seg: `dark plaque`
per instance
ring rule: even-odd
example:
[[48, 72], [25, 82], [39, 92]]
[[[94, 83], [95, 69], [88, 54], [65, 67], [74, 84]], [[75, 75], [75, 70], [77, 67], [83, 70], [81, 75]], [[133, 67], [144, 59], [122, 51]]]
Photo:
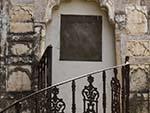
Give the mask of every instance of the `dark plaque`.
[[61, 15], [61, 25], [60, 44], [60, 60], [64, 60], [79, 61], [102, 61], [102, 17], [100, 16], [95, 16], [77, 15]]

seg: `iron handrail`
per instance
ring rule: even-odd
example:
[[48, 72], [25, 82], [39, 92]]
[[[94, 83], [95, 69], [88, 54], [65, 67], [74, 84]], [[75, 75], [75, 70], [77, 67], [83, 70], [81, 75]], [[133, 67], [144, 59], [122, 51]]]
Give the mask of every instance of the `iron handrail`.
[[107, 68], [106, 68], [92, 72], [78, 76], [70, 79], [66, 80], [63, 81], [52, 85], [44, 88], [32, 93], [33, 94], [29, 94], [29, 95], [17, 100], [13, 103], [8, 106], [1, 111], [0, 112], [1, 113], [2, 113], [9, 109], [10, 108], [11, 108], [17, 104], [27, 99], [28, 99], [33, 96], [39, 94], [52, 88], [58, 86], [71, 82], [82, 78], [87, 77], [90, 75], [95, 75], [93, 74], [101, 73], [101, 72], [113, 69], [118, 68], [120, 67], [129, 65], [129, 62], [124, 63], [126, 64], [122, 64], [120, 65], [114, 66]]

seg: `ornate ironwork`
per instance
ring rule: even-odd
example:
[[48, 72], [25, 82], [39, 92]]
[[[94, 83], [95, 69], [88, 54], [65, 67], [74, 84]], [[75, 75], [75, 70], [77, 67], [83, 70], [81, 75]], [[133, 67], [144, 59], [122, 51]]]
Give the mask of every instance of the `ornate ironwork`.
[[97, 88], [94, 87], [92, 83], [94, 82], [94, 77], [91, 76], [91, 74], [88, 78], [89, 85], [84, 87], [84, 89], [82, 91], [83, 98], [84, 108], [84, 112], [82, 113], [98, 113], [98, 105], [99, 91], [98, 93]]
[[55, 86], [52, 90], [52, 94], [51, 103], [51, 109], [50, 107], [51, 113], [64, 113], [65, 108], [66, 106], [63, 100], [64, 99], [58, 98], [57, 94], [58, 96], [59, 92], [59, 89], [56, 87]]
[[117, 77], [118, 72], [116, 68], [114, 68], [114, 75], [116, 76], [112, 77], [111, 83], [112, 93], [112, 113], [120, 113], [120, 83]]
[[[46, 65], [50, 63], [50, 59], [49, 62], [47, 58], [45, 55], [44, 61], [40, 60], [39, 67], [37, 71], [38, 73], [39, 71], [39, 89], [42, 89], [33, 93], [18, 100], [11, 105], [3, 109], [0, 113], [11, 112], [9, 111], [13, 112], [20, 113], [26, 111], [27, 109], [31, 111], [33, 113], [64, 113], [65, 107], [66, 109], [66, 105], [63, 100], [63, 99], [58, 97], [59, 91], [59, 89], [55, 86], [59, 86], [72, 82], [72, 113], [75, 113], [76, 111], [75, 95], [76, 87], [75, 81], [84, 77], [88, 76], [88, 85], [84, 87], [83, 91], [82, 89], [83, 103], [84, 109], [83, 113], [98, 113], [98, 105], [99, 93], [96, 87], [93, 86], [94, 79], [91, 73], [91, 75], [88, 74], [73, 78], [56, 84], [52, 86], [49, 86], [51, 82], [52, 81], [49, 82], [47, 81], [52, 79], [47, 77], [51, 77], [51, 65]], [[103, 113], [106, 113], [106, 71], [109, 70], [114, 69], [114, 78], [113, 76], [111, 81], [112, 93], [112, 101], [111, 99], [112, 105], [112, 113], [120, 113], [120, 103], [122, 103], [122, 113], [129, 113], [129, 91], [130, 87], [129, 82], [129, 77], [130, 65], [123, 65], [119, 66], [116, 66], [107, 68], [102, 71], [93, 72], [93, 74], [104, 72], [103, 73], [102, 79], [103, 77]], [[120, 68], [118, 67], [122, 67], [122, 100], [120, 100], [120, 89], [121, 89], [119, 81], [117, 77], [118, 72], [116, 68]], [[45, 87], [47, 88], [43, 88], [43, 86]], [[43, 84], [44, 81], [44, 86]]]

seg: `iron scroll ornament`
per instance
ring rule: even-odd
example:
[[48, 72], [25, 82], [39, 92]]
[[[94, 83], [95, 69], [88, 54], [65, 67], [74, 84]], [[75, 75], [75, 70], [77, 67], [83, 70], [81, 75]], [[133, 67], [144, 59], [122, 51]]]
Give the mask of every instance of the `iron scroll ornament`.
[[52, 95], [51, 102], [51, 106], [50, 110], [51, 108], [51, 113], [64, 113], [64, 111], [66, 107], [66, 106], [62, 98], [58, 98], [58, 96], [57, 96], [59, 93], [59, 89], [56, 87], [55, 86], [52, 90]]
[[111, 83], [112, 93], [112, 113], [120, 113], [120, 86], [121, 88], [120, 83], [117, 77], [118, 72], [117, 69], [114, 69], [114, 75], [116, 76], [112, 77]]
[[92, 77], [91, 74], [88, 78], [89, 85], [84, 87], [84, 89], [82, 91], [84, 108], [84, 112], [82, 113], [98, 113], [98, 105], [99, 91], [98, 93], [97, 88], [94, 87], [92, 83], [94, 82], [94, 77]]

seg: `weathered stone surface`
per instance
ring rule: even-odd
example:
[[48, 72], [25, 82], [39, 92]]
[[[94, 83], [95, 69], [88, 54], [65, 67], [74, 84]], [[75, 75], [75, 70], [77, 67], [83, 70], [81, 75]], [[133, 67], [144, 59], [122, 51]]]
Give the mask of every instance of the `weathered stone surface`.
[[24, 56], [18, 57], [20, 56], [16, 57], [18, 56], [13, 57], [15, 56], [11, 56], [6, 59], [6, 64], [7, 64], [11, 65], [9, 64], [14, 65], [21, 65], [30, 64], [31, 65], [34, 61], [34, 60], [33, 56]]
[[34, 2], [34, 0], [10, 0], [12, 4], [16, 5], [17, 4], [33, 4]]
[[147, 33], [148, 30], [147, 25], [147, 21], [146, 17], [147, 15], [147, 11], [146, 7], [142, 6], [138, 6], [130, 5], [132, 6], [128, 6], [126, 7], [127, 21], [127, 27], [126, 27], [128, 35], [129, 34], [133, 34], [131, 35], [139, 34], [143, 34]]
[[146, 64], [148, 65], [144, 64], [146, 65], [131, 65], [130, 81], [130, 90], [133, 91], [145, 91], [149, 89], [150, 81], [149, 82], [150, 78], [149, 80], [150, 76], [150, 65]]
[[29, 43], [25, 42], [27, 43], [11, 43], [11, 45], [9, 45], [8, 51], [9, 49], [8, 53], [9, 51], [9, 55], [31, 55], [32, 51], [32, 45], [33, 44]]
[[136, 56], [130, 56], [130, 63], [133, 64], [150, 64], [150, 57], [139, 56], [135, 57]]
[[150, 56], [150, 40], [135, 40], [133, 41], [128, 41], [127, 44], [127, 55], [130, 56], [146, 56], [144, 57]]
[[[35, 18], [34, 19], [39, 22], [45, 22], [44, 17], [45, 17], [45, 13], [48, 2], [49, 1], [55, 1], [53, 0], [34, 0], [34, 12]], [[51, 10], [48, 11], [51, 12]], [[59, 0], [55, 0], [57, 1]]]
[[33, 28], [33, 23], [19, 23], [21, 22], [13, 23], [14, 22], [10, 23], [10, 33], [24, 33], [33, 32], [34, 31]]
[[130, 110], [129, 108], [130, 112], [131, 113], [148, 113], [148, 112], [149, 107], [148, 109], [149, 105], [148, 101], [149, 103], [148, 97], [148, 93], [132, 93], [134, 94], [129, 94], [131, 95], [130, 100]]
[[37, 37], [32, 34], [34, 33], [30, 34], [27, 34], [23, 35], [25, 34], [20, 35], [10, 34], [8, 35], [7, 40], [9, 42], [33, 42], [35, 39]]
[[[32, 68], [31, 70], [31, 65], [23, 65], [21, 66], [19, 66], [20, 68], [21, 67], [21, 69], [25, 69], [27, 72], [29, 77], [30, 76], [31, 78]], [[19, 67], [18, 66], [12, 66], [14, 65], [10, 65], [8, 68], [8, 70], [9, 72], [15, 70], [17, 68]]]
[[33, 6], [32, 5], [28, 5], [24, 6], [23, 4], [23, 6], [19, 5], [15, 6], [17, 5], [13, 6], [13, 7], [10, 11], [10, 18], [11, 22], [22, 22], [33, 21]]
[[31, 89], [31, 81], [28, 74], [29, 74], [29, 71], [27, 69], [23, 69], [22, 67], [22, 70], [19, 66], [19, 68], [15, 68], [15, 69], [10, 71], [9, 76], [7, 80], [7, 91], [30, 91]]
[[117, 28], [120, 30], [124, 29], [126, 26], [126, 19], [127, 21], [126, 14], [123, 12], [117, 12], [115, 15], [115, 21], [117, 25]]

